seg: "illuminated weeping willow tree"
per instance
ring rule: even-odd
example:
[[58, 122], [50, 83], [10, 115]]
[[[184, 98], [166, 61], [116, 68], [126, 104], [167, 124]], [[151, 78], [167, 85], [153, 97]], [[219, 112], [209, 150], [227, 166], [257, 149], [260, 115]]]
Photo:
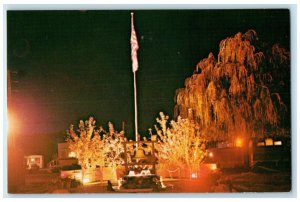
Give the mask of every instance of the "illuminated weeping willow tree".
[[221, 141], [228, 141], [233, 140], [237, 137], [241, 137], [247, 139], [254, 137], [261, 137], [267, 134], [283, 134], [285, 130], [281, 123], [282, 117], [286, 117], [287, 108], [282, 99], [280, 93], [277, 92], [279, 84], [283, 88], [288, 86], [286, 79], [279, 74], [289, 74], [289, 53], [277, 44], [272, 47], [270, 51], [265, 52], [261, 51], [256, 52], [255, 48], [252, 44], [258, 42], [255, 30], [249, 30], [245, 34], [237, 33], [234, 37], [230, 37], [220, 42], [219, 53], [217, 59], [211, 53], [197, 64], [195, 73], [190, 77], [185, 80], [185, 88], [177, 89], [175, 99], [176, 104], [175, 109], [175, 116], [187, 117], [188, 109], [193, 110], [195, 120], [201, 128], [200, 133], [209, 135], [210, 140]]

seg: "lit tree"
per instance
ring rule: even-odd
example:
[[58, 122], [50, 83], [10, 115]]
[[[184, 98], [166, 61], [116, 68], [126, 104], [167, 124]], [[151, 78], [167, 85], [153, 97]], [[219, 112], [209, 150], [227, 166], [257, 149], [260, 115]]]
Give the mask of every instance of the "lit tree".
[[[127, 140], [124, 137], [124, 132], [122, 131], [119, 133], [115, 131], [112, 123], [110, 121], [108, 124], [109, 128], [109, 132], [105, 131], [102, 126], [96, 128], [96, 122], [92, 116], [86, 121], [80, 120], [78, 128], [75, 132], [73, 124], [67, 132], [68, 134], [67, 143], [68, 141], [70, 151], [74, 152], [78, 161], [79, 165], [81, 165], [83, 173], [87, 170], [92, 170], [99, 166], [102, 168], [105, 166], [112, 168], [112, 172], [115, 176], [116, 166], [123, 164], [122, 154], [124, 151], [123, 146], [123, 142]], [[102, 139], [100, 134], [102, 134]]]
[[110, 121], [108, 124], [109, 128], [109, 132], [106, 132], [102, 127], [101, 130], [105, 133], [103, 136], [103, 146], [104, 144], [103, 150], [105, 157], [105, 164], [106, 166], [112, 168], [113, 178], [116, 179], [116, 169], [119, 165], [123, 165], [124, 163], [124, 156], [125, 158], [124, 149], [124, 141], [128, 141], [124, 137], [124, 130], [119, 133], [118, 132], [114, 130], [113, 124]]
[[181, 115], [186, 118], [188, 109], [192, 109], [194, 113], [195, 119], [201, 129], [201, 133], [210, 134], [209, 140], [234, 140], [238, 137], [244, 138], [246, 142], [253, 137], [262, 137], [266, 134], [282, 134], [286, 132], [282, 127], [281, 121], [287, 110], [279, 92], [276, 92], [278, 83], [284, 83], [282, 88], [287, 87], [288, 83], [286, 77], [279, 77], [274, 71], [276, 70], [278, 74], [288, 74], [289, 70], [289, 53], [278, 45], [274, 45], [271, 52], [255, 51], [255, 47], [251, 43], [257, 43], [256, 31], [250, 30], [244, 34], [238, 33], [233, 37], [230, 37], [220, 42], [219, 54], [216, 60], [211, 52], [208, 57], [202, 60], [197, 64], [195, 73], [190, 77], [185, 80], [185, 88], [177, 89], [175, 100], [176, 104], [175, 109], [175, 116]]
[[99, 130], [95, 130], [96, 125], [95, 124], [96, 122], [92, 116], [86, 121], [80, 120], [77, 132], [74, 130], [74, 126], [72, 124], [67, 132], [69, 136], [68, 135], [67, 142], [69, 143], [69, 147], [70, 151], [74, 152], [78, 161], [81, 166], [83, 170], [90, 169], [94, 169], [98, 166], [104, 166], [105, 155], [104, 150], [104, 145], [99, 133]]
[[169, 117], [164, 115], [164, 113], [160, 112], [160, 117], [155, 120], [161, 125], [159, 127], [155, 125], [156, 131], [159, 138], [156, 148], [158, 151], [158, 160], [160, 164], [169, 167], [189, 168], [191, 172], [194, 171], [198, 171], [200, 166], [206, 155], [206, 150], [205, 146], [206, 142], [206, 138], [201, 135], [197, 122], [196, 124], [193, 120], [187, 119], [181, 119], [179, 116], [177, 121], [168, 122]]

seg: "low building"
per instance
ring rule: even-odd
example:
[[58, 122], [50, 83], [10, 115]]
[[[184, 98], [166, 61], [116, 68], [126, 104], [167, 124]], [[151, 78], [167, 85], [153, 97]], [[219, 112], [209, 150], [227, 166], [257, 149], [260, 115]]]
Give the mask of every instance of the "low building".
[[43, 155], [29, 155], [24, 157], [25, 163], [27, 169], [39, 169], [44, 167], [44, 159]]

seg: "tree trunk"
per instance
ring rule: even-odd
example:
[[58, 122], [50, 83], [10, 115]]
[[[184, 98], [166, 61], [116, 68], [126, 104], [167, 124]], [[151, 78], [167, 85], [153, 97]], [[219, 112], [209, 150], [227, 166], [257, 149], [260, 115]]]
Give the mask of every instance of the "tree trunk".
[[244, 153], [244, 164], [245, 168], [252, 169], [253, 167], [253, 154], [254, 156], [253, 147], [253, 140], [247, 138], [245, 142]]

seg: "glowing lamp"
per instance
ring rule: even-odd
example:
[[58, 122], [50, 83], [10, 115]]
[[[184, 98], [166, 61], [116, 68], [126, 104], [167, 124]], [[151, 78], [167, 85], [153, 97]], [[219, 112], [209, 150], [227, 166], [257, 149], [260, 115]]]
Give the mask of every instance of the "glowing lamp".
[[211, 170], [213, 171], [217, 169], [217, 165], [215, 164], [211, 164], [210, 167]]
[[60, 174], [61, 178], [65, 178], [66, 176], [64, 172], [61, 172], [61, 176]]
[[83, 184], [86, 184], [90, 182], [90, 179], [86, 177], [84, 178], [83, 179]]
[[7, 128], [7, 134], [11, 134], [11, 135], [17, 132], [20, 124], [15, 114], [13, 113], [11, 112], [13, 111], [8, 111], [7, 114], [6, 126]]
[[197, 174], [196, 173], [192, 173], [191, 178], [196, 179], [197, 178]]
[[209, 157], [213, 157], [213, 153], [211, 151], [209, 154]]
[[235, 142], [236, 147], [242, 147], [243, 143], [241, 139], [239, 138], [237, 138]]
[[278, 146], [282, 145], [282, 141], [274, 141], [274, 145]]
[[133, 171], [129, 171], [129, 176], [135, 176], [135, 172]]
[[76, 153], [74, 152], [69, 152], [68, 157], [71, 158], [75, 158], [76, 157]]
[[78, 173], [74, 175], [74, 177], [76, 180], [80, 180], [82, 177], [81, 173]]
[[30, 161], [33, 162], [36, 160], [33, 158], [31, 158]]
[[266, 146], [273, 146], [273, 139], [271, 138], [267, 138], [266, 140], [265, 138], [265, 142]]

